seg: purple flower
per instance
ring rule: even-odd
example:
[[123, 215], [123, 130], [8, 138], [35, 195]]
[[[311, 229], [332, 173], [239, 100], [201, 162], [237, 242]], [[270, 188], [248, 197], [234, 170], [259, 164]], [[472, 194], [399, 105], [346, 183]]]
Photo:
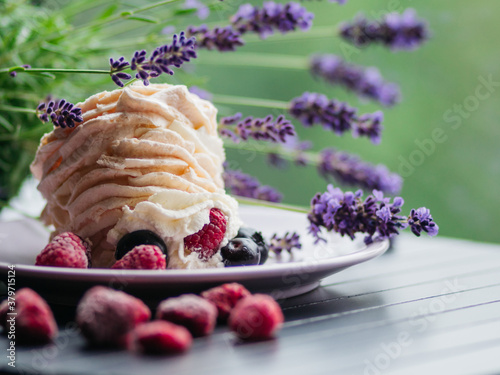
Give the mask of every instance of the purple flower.
[[282, 4], [271, 1], [263, 2], [262, 8], [255, 7], [248, 3], [241, 5], [236, 14], [231, 19], [232, 25], [242, 34], [248, 32], [254, 32], [259, 34], [263, 39], [274, 33], [275, 30], [285, 33], [296, 30], [298, 28], [304, 31], [309, 29], [312, 25], [313, 14], [309, 12], [299, 4], [295, 2], [290, 2], [286, 4]]
[[[290, 136], [292, 137], [287, 137], [286, 142], [282, 144], [283, 149], [285, 149], [289, 160], [290, 159], [298, 166], [306, 166], [309, 162], [307, 155], [304, 153], [312, 148], [312, 141], [302, 141], [296, 136]], [[283, 158], [280, 154], [272, 152], [268, 154], [268, 162], [269, 164], [278, 168], [286, 168], [288, 165], [288, 160]]]
[[366, 136], [370, 138], [373, 143], [379, 143], [382, 129], [381, 123], [383, 116], [383, 112], [376, 112], [372, 114], [366, 114], [359, 117], [356, 114], [357, 110], [347, 105], [334, 99], [329, 100], [325, 95], [305, 92], [302, 96], [295, 98], [291, 101], [289, 110], [290, 114], [302, 122], [304, 126], [309, 127], [316, 123], [322, 124], [325, 129], [330, 130], [338, 135], [342, 135], [345, 132], [352, 129], [354, 136]]
[[423, 207], [416, 209], [412, 209], [408, 218], [408, 225], [410, 226], [411, 230], [416, 236], [420, 236], [421, 232], [423, 231], [427, 232], [429, 236], [434, 236], [438, 234], [439, 229], [438, 225], [434, 222], [429, 209]]
[[36, 110], [37, 115], [42, 122], [46, 122], [51, 121], [54, 126], [64, 128], [73, 128], [78, 123], [83, 122], [82, 113], [81, 108], [75, 106], [71, 103], [63, 99], [56, 102], [52, 100], [48, 102], [43, 102], [39, 104]]
[[240, 171], [232, 170], [226, 168], [223, 174], [224, 181], [226, 190], [231, 194], [238, 196], [279, 203], [282, 199], [282, 194], [275, 189], [269, 186], [263, 185], [255, 178]]
[[400, 191], [402, 186], [402, 179], [397, 173], [392, 173], [383, 165], [375, 165], [362, 161], [357, 156], [336, 150], [332, 148], [328, 148], [320, 151], [320, 160], [318, 166], [319, 173], [326, 178], [332, 177], [345, 184], [354, 185], [370, 189], [375, 189], [394, 194]]
[[399, 87], [395, 84], [384, 81], [378, 69], [373, 67], [365, 68], [354, 65], [350, 65], [337, 56], [329, 54], [325, 55], [312, 56], [310, 67], [312, 73], [317, 76], [321, 77], [331, 84], [340, 84], [353, 91], [361, 96], [370, 98], [379, 101], [382, 105], [391, 106], [397, 103], [400, 99], [400, 94]]
[[235, 51], [237, 47], [244, 45], [244, 42], [241, 38], [241, 34], [233, 29], [232, 26], [220, 27], [216, 27], [210, 30], [205, 24], [198, 27], [190, 26], [187, 30], [187, 35], [196, 37], [196, 48], [205, 48], [209, 50], [217, 49], [217, 50], [222, 52], [229, 51]]
[[128, 68], [137, 71], [135, 77], [142, 80], [145, 85], [149, 85], [149, 79], [157, 77], [163, 73], [174, 75], [171, 65], [178, 68], [185, 62], [189, 62], [191, 58], [196, 58], [196, 52], [194, 51], [195, 37], [187, 38], [184, 32], [180, 32], [179, 36], [174, 35], [172, 44], [167, 44], [159, 47], [154, 50], [149, 58], [145, 58], [147, 53], [145, 50], [136, 51], [131, 59], [130, 63], [121, 56], [118, 60], [110, 59], [110, 74], [112, 79], [119, 87], [124, 87], [122, 80], [133, 78], [128, 74], [121, 71]]
[[[321, 234], [321, 229], [324, 228], [328, 231], [335, 231], [342, 236], [346, 235], [353, 239], [356, 233], [363, 233], [367, 234], [364, 241], [368, 244], [376, 240], [389, 239], [399, 234], [399, 230], [411, 226], [417, 226], [423, 230], [423, 225], [430, 236], [435, 235], [438, 231], [437, 225], [433, 223], [428, 210], [424, 208], [416, 210], [412, 209], [408, 218], [399, 215], [404, 202], [402, 198], [396, 197], [391, 204], [390, 198], [385, 198], [381, 192], [374, 190], [372, 195], [367, 196], [363, 201], [363, 193], [360, 189], [356, 192], [345, 192], [328, 184], [327, 192], [315, 194], [311, 202], [311, 209], [308, 215], [309, 225], [309, 232], [316, 238], [316, 242], [325, 241]], [[413, 233], [420, 236], [420, 231], [412, 228]], [[420, 224], [415, 223], [417, 215]]]
[[287, 232], [283, 237], [279, 236], [276, 232], [271, 238], [269, 246], [269, 251], [274, 253], [278, 255], [282, 253], [282, 251], [286, 251], [291, 253], [293, 248], [299, 249], [303, 248], [300, 242], [300, 236], [295, 232], [291, 233]]
[[381, 43], [389, 47], [394, 50], [411, 50], [416, 48], [428, 39], [428, 34], [427, 26], [425, 22], [417, 18], [415, 10], [411, 9], [407, 9], [401, 15], [395, 12], [385, 15], [381, 21], [370, 21], [359, 15], [352, 23], [344, 24], [341, 28], [340, 33], [343, 38], [359, 46], [366, 45], [372, 43]]
[[286, 141], [287, 137], [295, 135], [295, 130], [293, 125], [281, 115], [274, 120], [272, 114], [264, 118], [258, 118], [248, 117], [240, 122], [242, 116], [240, 112], [235, 115], [230, 117], [222, 118], [220, 123], [221, 127], [220, 134], [227, 137], [230, 137], [233, 141], [238, 142], [241, 140], [245, 141], [251, 138], [258, 140], [268, 141], [274, 143], [282, 143]]
[[210, 101], [212, 100], [213, 96], [211, 93], [196, 86], [190, 86], [188, 90], [192, 93], [196, 95], [202, 99]]
[[199, 19], [201, 20], [205, 19], [209, 16], [210, 12], [210, 11], [207, 5], [203, 4], [201, 1], [197, 0], [185, 0], [183, 7], [183, 9], [196, 9], [196, 13]]

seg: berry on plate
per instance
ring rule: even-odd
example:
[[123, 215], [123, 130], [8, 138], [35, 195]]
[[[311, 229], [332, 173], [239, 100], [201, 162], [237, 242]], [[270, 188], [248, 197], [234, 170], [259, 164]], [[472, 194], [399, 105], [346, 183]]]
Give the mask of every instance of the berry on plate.
[[114, 290], [110, 288], [102, 286], [95, 286], [86, 292], [77, 307], [77, 311], [76, 320], [85, 338], [93, 345], [125, 346], [128, 333], [139, 324], [149, 320], [151, 315], [149, 308], [140, 300], [123, 292]]
[[121, 238], [118, 243], [116, 249], [115, 253], [115, 257], [118, 261], [126, 255], [126, 254], [137, 246], [142, 245], [154, 245], [160, 248], [163, 253], [167, 255], [167, 247], [164, 241], [157, 235], [153, 232], [148, 230], [139, 230], [132, 232], [128, 233]]
[[135, 247], [112, 266], [113, 269], [149, 269], [151, 270], [166, 269], [166, 256], [158, 246], [154, 245], [140, 245]]
[[218, 312], [218, 319], [223, 322], [227, 320], [231, 311], [238, 302], [239, 300], [252, 294], [242, 285], [237, 283], [227, 283], [220, 286], [209, 289], [201, 293], [201, 296], [215, 305]]
[[257, 243], [249, 238], [235, 238], [230, 240], [228, 244], [221, 249], [221, 253], [225, 267], [242, 266], [258, 265], [260, 261], [260, 255]]
[[64, 232], [54, 237], [51, 242], [47, 245], [37, 257], [36, 260], [35, 265], [42, 266], [67, 267], [78, 268], [88, 268], [90, 265], [90, 252], [88, 243], [75, 234], [70, 232]]
[[193, 294], [186, 294], [178, 297], [166, 299], [159, 304], [156, 314], [157, 319], [165, 320], [186, 327], [191, 333], [195, 337], [205, 336], [213, 332], [217, 319], [217, 309], [214, 304], [203, 298]]
[[273, 298], [267, 295], [261, 294], [257, 294], [246, 297], [239, 301], [235, 307], [231, 312], [229, 318], [229, 328], [240, 338], [246, 340], [262, 340], [271, 338], [281, 327], [284, 320], [283, 314], [281, 308]]
[[155, 321], [149, 322], [138, 325], [133, 331], [131, 335], [136, 349], [147, 354], [163, 354], [184, 352], [189, 349], [192, 343], [192, 336], [186, 328], [163, 320], [159, 320]]
[[203, 227], [200, 231], [184, 238], [184, 244], [186, 252], [195, 252], [199, 254], [200, 259], [208, 259], [214, 255], [218, 250], [222, 241], [223, 241], [226, 230], [226, 226], [227, 224], [226, 219], [222, 211], [216, 208], [212, 208], [210, 211], [210, 222]]
[[249, 238], [253, 240], [258, 246], [258, 250], [260, 254], [260, 259], [259, 264], [261, 265], [265, 263], [268, 258], [269, 252], [269, 247], [266, 243], [263, 237], [261, 232], [249, 227], [241, 227], [238, 232], [236, 238]]

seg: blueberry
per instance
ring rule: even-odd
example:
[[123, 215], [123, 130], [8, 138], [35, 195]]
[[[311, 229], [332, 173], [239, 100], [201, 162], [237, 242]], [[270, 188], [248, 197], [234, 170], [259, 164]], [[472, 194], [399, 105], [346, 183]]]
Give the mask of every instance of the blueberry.
[[124, 255], [130, 251], [135, 247], [141, 245], [156, 245], [161, 249], [163, 253], [167, 255], [167, 248], [165, 243], [159, 236], [152, 232], [148, 230], [139, 230], [127, 234], [120, 239], [117, 245], [115, 253], [115, 257], [117, 260], [121, 259]]
[[260, 253], [257, 245], [252, 239], [246, 238], [234, 238], [225, 246], [221, 250], [221, 254], [223, 258], [224, 265], [227, 267], [236, 266], [244, 266], [255, 265], [259, 264], [260, 258]]
[[241, 227], [238, 232], [236, 238], [249, 238], [253, 240], [258, 246], [260, 254], [260, 260], [259, 264], [261, 265], [265, 263], [268, 258], [269, 248], [264, 239], [261, 233], [252, 228], [248, 227]]

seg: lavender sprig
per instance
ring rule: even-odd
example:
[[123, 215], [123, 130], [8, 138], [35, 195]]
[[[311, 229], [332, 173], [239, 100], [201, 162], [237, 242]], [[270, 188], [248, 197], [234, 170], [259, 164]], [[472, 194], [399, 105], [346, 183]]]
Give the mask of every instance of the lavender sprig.
[[300, 236], [295, 232], [291, 233], [287, 232], [284, 236], [278, 236], [278, 233], [273, 234], [269, 244], [269, 251], [279, 255], [284, 251], [291, 253], [293, 249], [301, 249], [302, 245], [300, 241]]
[[353, 91], [361, 96], [376, 100], [386, 106], [391, 106], [400, 101], [400, 94], [399, 87], [395, 84], [384, 81], [378, 69], [373, 67], [366, 68], [346, 63], [342, 59], [335, 55], [326, 54], [313, 56], [310, 63], [310, 68], [313, 75], [321, 77], [331, 84], [340, 84]]
[[51, 121], [54, 126], [64, 128], [73, 128], [78, 123], [83, 122], [81, 107], [75, 107], [72, 103], [65, 100], [64, 98], [56, 102], [51, 99], [48, 103], [44, 102], [39, 104], [36, 110], [36, 113], [40, 120], [45, 123]]
[[357, 156], [336, 150], [332, 148], [328, 148], [320, 151], [320, 160], [318, 166], [319, 173], [326, 178], [330, 176], [346, 184], [360, 186], [364, 188], [380, 190], [385, 192], [394, 194], [400, 192], [402, 185], [402, 179], [398, 174], [390, 172], [383, 164], [375, 165], [362, 161]]
[[[282, 144], [283, 148], [293, 161], [295, 165], [300, 166], [306, 166], [309, 162], [305, 152], [312, 148], [312, 141], [300, 141], [298, 137], [288, 137], [285, 143]], [[279, 153], [275, 152], [269, 152], [267, 156], [268, 162], [271, 165], [278, 168], [286, 168], [288, 165], [288, 160], [284, 159]]]
[[264, 118], [258, 118], [248, 117], [241, 121], [242, 116], [240, 112], [232, 116], [223, 118], [220, 120], [220, 134], [230, 138], [237, 143], [241, 140], [245, 141], [251, 138], [258, 140], [268, 141], [274, 143], [285, 143], [287, 138], [296, 134], [293, 124], [281, 115], [274, 120], [273, 116], [269, 115]]
[[278, 203], [282, 201], [282, 194], [275, 189], [267, 185], [263, 185], [255, 178], [240, 171], [235, 170], [225, 169], [223, 176], [226, 190], [231, 194], [238, 196]]
[[258, 33], [262, 39], [274, 33], [275, 30], [285, 33], [299, 29], [304, 31], [309, 29], [312, 25], [314, 14], [309, 12], [299, 4], [295, 2], [290, 2], [286, 4], [282, 4], [271, 1], [263, 2], [262, 9], [250, 4], [245, 4], [241, 5], [236, 14], [231, 18], [231, 22], [235, 29], [241, 33], [252, 32]]
[[351, 107], [345, 103], [340, 102], [334, 99], [329, 100], [325, 95], [314, 93], [305, 92], [302, 96], [295, 98], [291, 101], [289, 110], [290, 114], [302, 122], [304, 126], [309, 127], [317, 123], [322, 124], [325, 129], [333, 131], [335, 134], [340, 135], [347, 131], [352, 130], [353, 136], [366, 136], [370, 138], [373, 143], [379, 143], [381, 137], [383, 113], [379, 111], [372, 114], [365, 114], [358, 117], [356, 109]]
[[393, 202], [388, 198], [384, 197], [382, 192], [374, 190], [372, 195], [367, 196], [364, 201], [361, 189], [354, 193], [349, 191], [345, 193], [329, 184], [325, 193], [316, 193], [311, 202], [311, 209], [308, 215], [309, 225], [309, 232], [316, 238], [316, 242], [325, 241], [321, 234], [321, 229], [324, 228], [328, 231], [335, 231], [342, 236], [346, 235], [353, 239], [356, 233], [363, 233], [367, 234], [364, 240], [367, 245], [376, 240], [389, 239], [399, 234], [399, 230], [411, 226], [413, 233], [420, 235], [421, 231], [426, 231], [430, 237], [438, 233], [439, 228], [432, 218], [428, 209], [423, 207], [416, 210], [412, 209], [408, 217], [400, 216], [401, 209], [404, 203], [403, 199], [399, 197], [394, 198]]
[[395, 12], [385, 15], [381, 21], [370, 21], [362, 16], [358, 16], [353, 22], [342, 25], [340, 33], [343, 38], [359, 46], [375, 43], [380, 43], [394, 50], [412, 50], [418, 47], [427, 39], [429, 33], [425, 22], [417, 18], [416, 13], [414, 9], [407, 9], [401, 15]]
[[213, 99], [213, 94], [207, 91], [196, 86], [191, 86], [188, 88], [189, 92], [190, 92], [196, 95], [202, 99], [210, 101]]
[[171, 68], [171, 66], [179, 68], [184, 62], [188, 62], [193, 58], [197, 57], [194, 49], [195, 41], [195, 37], [187, 38], [183, 31], [177, 37], [176, 33], [173, 37], [173, 42], [159, 47], [154, 50], [149, 58], [146, 58], [147, 52], [144, 50], [136, 51], [129, 64], [122, 55], [118, 60], [110, 59], [110, 75], [114, 82], [121, 87], [125, 86], [122, 80], [127, 80], [133, 77], [127, 73], [121, 72], [129, 67], [132, 71], [137, 71], [135, 78], [143, 80], [144, 85], [149, 85], [149, 79], [158, 77], [162, 72], [173, 76], [174, 72]]
[[222, 52], [231, 51], [235, 51], [237, 47], [244, 45], [244, 41], [241, 38], [241, 34], [233, 29], [232, 26], [220, 27], [216, 27], [210, 30], [205, 24], [197, 27], [191, 25], [187, 30], [187, 35], [196, 37], [196, 48], [204, 48], [210, 50], [215, 49]]

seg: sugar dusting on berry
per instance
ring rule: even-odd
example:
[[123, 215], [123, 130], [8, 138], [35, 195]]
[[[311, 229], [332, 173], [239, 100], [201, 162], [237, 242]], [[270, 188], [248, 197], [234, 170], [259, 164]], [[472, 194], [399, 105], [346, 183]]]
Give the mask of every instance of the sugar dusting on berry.
[[192, 343], [192, 336], [186, 328], [163, 320], [159, 320], [138, 325], [133, 331], [131, 335], [133, 338], [133, 345], [138, 351], [149, 354], [163, 354], [184, 352], [189, 349]]
[[88, 243], [75, 234], [70, 232], [64, 232], [54, 237], [51, 242], [47, 245], [37, 257], [36, 260], [35, 265], [42, 266], [67, 267], [76, 268], [88, 268], [90, 264], [90, 247]]
[[186, 327], [194, 337], [206, 336], [213, 332], [217, 319], [217, 309], [214, 304], [203, 298], [193, 294], [186, 294], [173, 298], [169, 298], [161, 302], [157, 309], [156, 318], [172, 322]]
[[146, 269], [153, 270], [166, 269], [166, 256], [158, 246], [154, 245], [140, 245], [135, 247], [112, 266], [113, 269]]
[[271, 338], [281, 327], [284, 320], [283, 314], [281, 308], [273, 298], [267, 295], [261, 294], [257, 294], [241, 299], [230, 313], [229, 322], [229, 327], [238, 337], [244, 340], [262, 340]]
[[16, 329], [15, 333], [17, 342], [21, 344], [44, 344], [50, 341], [58, 335], [58, 329], [53, 314], [50, 308], [43, 298], [31, 289], [27, 288], [22, 288], [16, 292], [15, 319], [15, 325]]
[[200, 259], [210, 259], [219, 249], [220, 245], [223, 241], [226, 230], [227, 221], [222, 211], [216, 208], [212, 208], [210, 211], [210, 222], [203, 227], [200, 231], [189, 236], [184, 239], [184, 244], [186, 252], [194, 252], [198, 253]]
[[220, 286], [212, 288], [201, 293], [201, 296], [215, 305], [218, 311], [218, 319], [222, 322], [226, 321], [231, 311], [242, 298], [252, 295], [243, 285], [236, 283], [227, 283]]
[[110, 288], [102, 286], [95, 286], [85, 293], [77, 308], [77, 313], [76, 320], [80, 328], [82, 333], [91, 344], [103, 346], [125, 346], [128, 333], [139, 324], [144, 322], [150, 319], [151, 313], [148, 307], [140, 300], [123, 292], [114, 290]]

